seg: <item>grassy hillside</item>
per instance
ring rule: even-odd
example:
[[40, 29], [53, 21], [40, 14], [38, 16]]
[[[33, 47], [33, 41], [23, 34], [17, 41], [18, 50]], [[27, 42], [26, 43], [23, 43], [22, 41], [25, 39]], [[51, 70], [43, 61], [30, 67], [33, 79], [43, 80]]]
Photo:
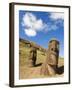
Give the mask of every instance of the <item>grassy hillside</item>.
[[[40, 74], [40, 70], [41, 66], [35, 67], [30, 67], [32, 68], [28, 67], [29, 61], [29, 54], [31, 47], [36, 47], [37, 49], [37, 59], [36, 64], [40, 64], [44, 62], [45, 62], [46, 58], [46, 50], [40, 46], [35, 44], [36, 43], [32, 42], [20, 39], [19, 44], [19, 64], [20, 62], [19, 67], [19, 75], [20, 79], [24, 79], [33, 78], [39, 78], [44, 77], [46, 76], [41, 76]], [[63, 58], [59, 58], [59, 61], [58, 66], [60, 66], [64, 65], [64, 61]]]
[[27, 66], [29, 58], [29, 54], [31, 47], [35, 47], [33, 46], [37, 47], [37, 63], [36, 61], [37, 65], [39, 63], [43, 63], [46, 57], [46, 54], [45, 49], [44, 49], [41, 47], [33, 44], [30, 48], [30, 45], [28, 45], [33, 43], [32, 42], [28, 42], [28, 44], [23, 41], [24, 40], [20, 40], [19, 45], [19, 53], [20, 65], [23, 66]]

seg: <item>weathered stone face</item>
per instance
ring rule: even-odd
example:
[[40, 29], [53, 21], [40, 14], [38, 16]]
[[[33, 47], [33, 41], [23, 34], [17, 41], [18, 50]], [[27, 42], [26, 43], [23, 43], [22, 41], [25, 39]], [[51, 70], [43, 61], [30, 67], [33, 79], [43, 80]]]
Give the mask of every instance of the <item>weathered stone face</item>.
[[56, 40], [52, 40], [49, 42], [49, 46], [47, 52], [47, 57], [45, 63], [44, 62], [41, 68], [41, 74], [44, 75], [54, 76], [56, 74], [58, 62], [59, 52], [59, 42]]
[[37, 50], [36, 49], [32, 47], [30, 51], [29, 62], [29, 66], [35, 66], [36, 62], [37, 54]]
[[47, 59], [46, 60], [48, 64], [53, 65], [57, 65], [58, 63], [59, 51], [59, 42], [55, 40], [53, 40], [49, 42], [49, 47], [47, 53]]

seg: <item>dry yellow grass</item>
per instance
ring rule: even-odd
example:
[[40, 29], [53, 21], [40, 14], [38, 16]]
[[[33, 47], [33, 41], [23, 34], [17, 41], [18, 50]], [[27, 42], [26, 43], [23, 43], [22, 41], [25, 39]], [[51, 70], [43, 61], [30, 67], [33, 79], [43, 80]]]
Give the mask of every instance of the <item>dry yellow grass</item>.
[[[40, 70], [41, 66], [33, 67], [28, 67], [29, 55], [30, 48], [25, 46], [20, 43], [20, 47], [19, 58], [19, 64], [20, 62], [19, 67], [19, 77], [20, 79], [24, 79], [37, 78], [43, 78], [48, 77], [50, 76], [46, 76], [40, 75]], [[46, 58], [46, 52], [45, 54], [42, 52], [38, 50], [37, 53], [37, 59], [36, 64], [39, 64], [45, 62]], [[58, 65], [59, 67], [64, 65], [64, 59], [63, 58], [59, 58], [59, 62]], [[63, 74], [59, 75], [57, 73], [56, 76], [53, 77], [63, 76]]]

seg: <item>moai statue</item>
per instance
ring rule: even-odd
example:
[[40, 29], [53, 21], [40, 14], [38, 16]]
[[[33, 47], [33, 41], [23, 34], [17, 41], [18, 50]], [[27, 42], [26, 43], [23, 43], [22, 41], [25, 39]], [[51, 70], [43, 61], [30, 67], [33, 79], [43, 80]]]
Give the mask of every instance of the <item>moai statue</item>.
[[41, 74], [53, 76], [56, 74], [58, 64], [59, 52], [59, 42], [58, 41], [53, 39], [54, 40], [52, 40], [49, 42], [49, 46], [47, 52], [47, 57], [45, 63], [42, 65], [41, 70]]
[[37, 52], [36, 48], [32, 47], [30, 51], [29, 62], [29, 66], [35, 66], [36, 65], [37, 53]]

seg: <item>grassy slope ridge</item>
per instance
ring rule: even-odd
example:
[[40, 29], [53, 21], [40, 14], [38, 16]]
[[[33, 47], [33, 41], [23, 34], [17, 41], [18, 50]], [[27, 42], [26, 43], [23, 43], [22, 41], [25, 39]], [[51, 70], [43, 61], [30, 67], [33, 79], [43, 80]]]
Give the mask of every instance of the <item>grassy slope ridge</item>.
[[[32, 42], [25, 40], [20, 39], [19, 46], [19, 53], [20, 65], [22, 66], [23, 65], [27, 65], [28, 64], [29, 54], [31, 48], [32, 47], [38, 48], [37, 49], [37, 63], [41, 63], [45, 61], [44, 60], [46, 57], [46, 49], [45, 49], [38, 45], [33, 42]], [[30, 46], [31, 46], [31, 47], [30, 47]]]
[[[27, 65], [28, 67], [29, 59], [29, 54], [31, 47], [36, 47], [37, 49], [37, 59], [36, 64], [39, 64], [45, 62], [46, 58], [46, 49], [45, 49], [42, 47], [38, 45], [33, 42], [27, 40], [21, 39], [19, 41], [19, 71], [20, 69], [19, 74], [20, 79], [24, 79], [28, 78], [26, 79], [31, 78], [40, 78], [45, 76], [40, 76], [40, 70], [41, 66], [28, 68]], [[64, 59], [60, 57], [59, 60], [58, 66], [60, 66], [64, 65]]]

